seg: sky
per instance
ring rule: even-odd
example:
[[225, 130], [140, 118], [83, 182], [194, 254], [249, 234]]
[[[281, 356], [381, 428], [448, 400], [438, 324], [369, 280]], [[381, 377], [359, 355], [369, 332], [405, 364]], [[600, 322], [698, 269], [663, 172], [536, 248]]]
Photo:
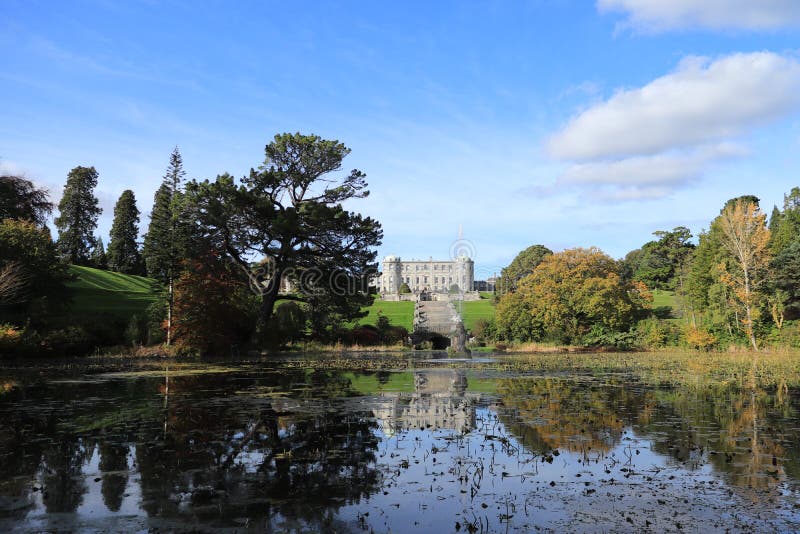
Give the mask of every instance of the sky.
[[768, 213], [800, 179], [800, 2], [793, 0], [534, 0], [523, 2], [357, 2], [69, 1], [3, 0], [0, 4], [0, 173], [24, 174], [59, 199], [70, 168], [94, 165], [100, 176], [97, 192], [103, 211], [97, 232], [107, 241], [115, 202], [124, 189], [133, 189], [142, 213], [142, 233], [173, 147], [180, 147], [188, 177], [203, 180], [227, 172], [240, 177], [264, 162], [264, 146], [279, 132], [299, 132], [340, 140], [352, 150], [343, 167], [366, 172], [371, 196], [348, 203], [347, 208], [378, 218], [385, 232], [379, 255], [445, 259], [459, 249], [469, 251], [476, 263], [476, 280], [492, 275], [528, 245], [543, 244], [554, 250], [595, 245], [617, 259], [653, 238], [652, 232], [686, 225], [697, 235], [717, 215], [728, 198], [754, 193]]

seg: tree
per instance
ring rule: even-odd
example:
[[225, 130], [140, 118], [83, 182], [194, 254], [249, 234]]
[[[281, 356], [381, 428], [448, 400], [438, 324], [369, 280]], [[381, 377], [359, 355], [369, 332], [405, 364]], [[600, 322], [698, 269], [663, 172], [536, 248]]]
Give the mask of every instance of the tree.
[[30, 277], [21, 263], [15, 261], [6, 263], [0, 270], [0, 307], [19, 303], [24, 301], [27, 289], [30, 281]]
[[103, 241], [101, 237], [95, 237], [95, 245], [92, 252], [91, 259], [91, 265], [95, 268], [104, 270], [108, 269], [108, 261]]
[[691, 232], [686, 227], [677, 227], [670, 231], [657, 231], [653, 234], [660, 239], [648, 242], [636, 253], [630, 253], [626, 258], [633, 279], [644, 282], [648, 288], [655, 289], [673, 290], [682, 286], [682, 268], [685, 262], [695, 247], [689, 240], [692, 236]]
[[[43, 311], [47, 311], [47, 306], [59, 306], [67, 299], [64, 283], [68, 278], [66, 267], [59, 259], [48, 229], [29, 221], [14, 219], [0, 220], [0, 271], [8, 270], [9, 284], [14, 278], [14, 298], [6, 302], [6, 312], [22, 321], [29, 317], [40, 320]], [[35, 301], [41, 304], [35, 311], [30, 307]]]
[[[584, 249], [576, 248], [546, 256], [531, 274], [519, 281], [516, 291], [501, 298], [496, 312], [498, 329], [511, 330], [515, 338], [546, 339], [569, 343], [581, 342], [590, 331], [626, 332], [650, 305], [651, 298], [644, 288], [624, 280], [620, 274], [620, 264], [596, 248]], [[530, 333], [525, 337], [525, 327]]]
[[515, 290], [519, 281], [533, 272], [534, 270], [546, 256], [552, 254], [552, 251], [543, 245], [537, 244], [529, 247], [519, 253], [506, 268], [502, 270], [496, 292], [499, 297], [507, 292], [511, 292]]
[[137, 242], [138, 234], [139, 210], [136, 205], [135, 194], [130, 190], [125, 190], [118, 199], [114, 211], [114, 218], [110, 234], [110, 240], [107, 255], [109, 268], [114, 271], [129, 274], [141, 274], [141, 258]]
[[[267, 331], [282, 280], [286, 278], [298, 289], [291, 299], [309, 302], [312, 327], [321, 328], [319, 320], [333, 321], [348, 320], [364, 315], [360, 308], [373, 300], [368, 291], [369, 280], [377, 271], [375, 247], [381, 243], [382, 232], [378, 221], [344, 209], [342, 202], [367, 196], [365, 175], [356, 169], [341, 178], [332, 174], [341, 170], [343, 158], [351, 151], [336, 140], [323, 140], [318, 135], [287, 134], [277, 135], [265, 148], [266, 158], [264, 164], [236, 183], [230, 175], [220, 175], [215, 181], [189, 182], [187, 189], [208, 242], [248, 276], [251, 288], [260, 300], [259, 331], [263, 334]], [[254, 256], [263, 260], [255, 265], [252, 261]]]
[[407, 283], [402, 283], [404, 284], [401, 284], [398, 290], [399, 295], [400, 294], [409, 294], [412, 292], [410, 288]]
[[732, 261], [720, 263], [720, 280], [731, 289], [735, 303], [739, 305], [744, 312], [744, 316], [741, 320], [746, 334], [754, 350], [758, 350], [754, 329], [760, 296], [759, 290], [766, 279], [767, 268], [770, 258], [768, 248], [770, 233], [766, 225], [766, 216], [760, 210], [758, 205], [748, 200], [738, 200], [732, 204], [728, 204], [715, 222], [720, 229], [722, 246]]
[[770, 266], [772, 291], [771, 296], [780, 298], [772, 303], [776, 309], [776, 325], [780, 315], [785, 314], [786, 319], [795, 319], [800, 317], [800, 241], [793, 241], [780, 252], [772, 261]]
[[30, 221], [40, 226], [45, 226], [53, 207], [45, 190], [39, 189], [29, 180], [15, 176], [0, 176], [0, 219], [18, 219]]
[[194, 349], [203, 354], [228, 354], [233, 346], [245, 341], [251, 332], [247, 299], [250, 295], [244, 282], [239, 278], [239, 273], [231, 270], [232, 266], [223, 262], [215, 253], [210, 253], [203, 258], [194, 260], [175, 282], [173, 335], [176, 345]]
[[54, 221], [59, 232], [58, 243], [58, 250], [69, 263], [78, 264], [89, 264], [89, 254], [94, 244], [93, 233], [97, 226], [97, 220], [102, 211], [93, 192], [97, 184], [98, 174], [94, 167], [84, 167], [78, 166], [70, 171], [61, 201], [58, 206], [60, 214]]
[[170, 344], [171, 340], [174, 293], [174, 281], [180, 274], [184, 259], [188, 259], [189, 224], [186, 219], [185, 199], [181, 189], [181, 184], [185, 176], [180, 150], [176, 146], [170, 156], [170, 160], [161, 185], [156, 192], [148, 230], [144, 237], [143, 256], [148, 276], [157, 279], [167, 286], [167, 314], [166, 345]]
[[778, 211], [776, 207], [773, 211], [770, 221], [769, 227], [770, 233], [770, 249], [773, 254], [777, 256], [788, 246], [793, 242], [800, 239], [800, 188], [794, 186], [788, 195], [784, 195], [784, 204], [782, 212]]

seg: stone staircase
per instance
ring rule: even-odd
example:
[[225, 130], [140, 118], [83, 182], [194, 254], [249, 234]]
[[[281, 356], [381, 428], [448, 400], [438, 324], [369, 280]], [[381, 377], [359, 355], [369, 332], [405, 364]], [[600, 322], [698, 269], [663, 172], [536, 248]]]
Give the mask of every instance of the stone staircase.
[[[413, 327], [415, 334], [437, 334], [445, 337], [449, 337], [461, 319], [451, 302], [441, 301], [418, 301], [415, 306]], [[457, 317], [457, 321], [453, 320]]]

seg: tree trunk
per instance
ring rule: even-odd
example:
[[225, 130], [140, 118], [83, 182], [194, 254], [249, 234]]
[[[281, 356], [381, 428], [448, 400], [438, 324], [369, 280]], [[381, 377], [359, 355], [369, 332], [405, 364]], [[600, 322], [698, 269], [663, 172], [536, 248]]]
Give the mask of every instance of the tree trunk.
[[168, 347], [171, 343], [172, 318], [173, 312], [173, 292], [174, 286], [172, 276], [169, 280], [168, 291], [168, 298], [167, 321], [166, 344]]
[[262, 301], [259, 312], [259, 333], [263, 339], [268, 329], [277, 299], [280, 287], [280, 283], [282, 276], [282, 270], [276, 269], [272, 279], [267, 285], [266, 289], [262, 294]]

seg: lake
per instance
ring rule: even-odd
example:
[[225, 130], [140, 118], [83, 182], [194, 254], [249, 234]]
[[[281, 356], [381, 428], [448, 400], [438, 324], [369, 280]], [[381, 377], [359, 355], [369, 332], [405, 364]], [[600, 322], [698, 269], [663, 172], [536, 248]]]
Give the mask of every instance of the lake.
[[800, 529], [800, 390], [784, 385], [760, 388], [733, 381], [676, 380], [622, 370], [574, 369], [560, 371], [527, 369], [523, 356], [493, 355], [453, 360], [441, 354], [402, 354], [382, 356], [291, 357], [262, 361], [168, 362], [157, 360], [92, 359], [0, 366], [0, 531], [187, 531], [402, 532], [653, 531], [790, 531]]

